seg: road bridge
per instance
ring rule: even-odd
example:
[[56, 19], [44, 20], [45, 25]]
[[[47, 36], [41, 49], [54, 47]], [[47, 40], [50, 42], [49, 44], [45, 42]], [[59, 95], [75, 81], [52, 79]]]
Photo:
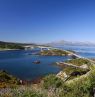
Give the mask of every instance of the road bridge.
[[25, 50], [29, 50], [30, 49], [31, 50], [37, 48], [39, 48], [42, 52], [45, 48], [47, 50], [56, 49], [56, 48], [45, 46], [38, 46], [26, 45], [28, 46], [24, 46]]

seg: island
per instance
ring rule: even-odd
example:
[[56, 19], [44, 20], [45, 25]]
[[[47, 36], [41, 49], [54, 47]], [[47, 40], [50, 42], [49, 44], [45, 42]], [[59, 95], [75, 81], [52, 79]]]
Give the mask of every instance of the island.
[[72, 56], [70, 57], [75, 58], [80, 57], [73, 51], [71, 51], [58, 49], [52, 48], [54, 49], [47, 50], [43, 50], [38, 53], [39, 55], [46, 56]]

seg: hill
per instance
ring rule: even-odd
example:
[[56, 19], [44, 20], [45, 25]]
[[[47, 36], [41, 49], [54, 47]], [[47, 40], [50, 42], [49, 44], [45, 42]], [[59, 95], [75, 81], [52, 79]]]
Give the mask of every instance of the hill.
[[24, 46], [29, 45], [37, 45], [35, 44], [22, 43], [18, 43], [8, 42], [0, 41], [0, 49], [24, 49], [23, 45]]

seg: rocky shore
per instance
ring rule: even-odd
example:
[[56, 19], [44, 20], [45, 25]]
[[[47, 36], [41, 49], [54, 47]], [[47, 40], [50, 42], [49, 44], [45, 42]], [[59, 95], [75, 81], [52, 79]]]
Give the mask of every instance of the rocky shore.
[[[72, 79], [78, 76], [84, 75], [85, 74], [89, 71], [90, 71], [89, 65], [91, 65], [89, 61], [85, 59], [79, 58], [77, 59], [72, 59], [65, 62], [56, 62], [57, 65], [63, 68], [63, 71], [61, 71], [55, 76], [57, 77], [63, 80], [69, 79], [68, 78]], [[71, 77], [72, 78], [70, 78], [70, 77]]]

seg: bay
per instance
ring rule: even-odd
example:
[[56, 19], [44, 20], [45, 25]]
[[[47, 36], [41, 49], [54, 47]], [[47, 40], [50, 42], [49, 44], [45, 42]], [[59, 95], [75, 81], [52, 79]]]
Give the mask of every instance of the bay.
[[[42, 77], [49, 74], [54, 74], [58, 73], [61, 69], [61, 68], [53, 64], [56, 62], [60, 61], [64, 61], [68, 59], [69, 59], [69, 57], [61, 56], [46, 56], [34, 55], [32, 54], [38, 51], [34, 50], [31, 50], [27, 51], [23, 50], [16, 50], [12, 51], [0, 51], [0, 70], [5, 70], [11, 74], [23, 80], [31, 80], [35, 79], [39, 77]], [[34, 64], [33, 62], [38, 60], [39, 60], [40, 60], [41, 63], [39, 64]]]

